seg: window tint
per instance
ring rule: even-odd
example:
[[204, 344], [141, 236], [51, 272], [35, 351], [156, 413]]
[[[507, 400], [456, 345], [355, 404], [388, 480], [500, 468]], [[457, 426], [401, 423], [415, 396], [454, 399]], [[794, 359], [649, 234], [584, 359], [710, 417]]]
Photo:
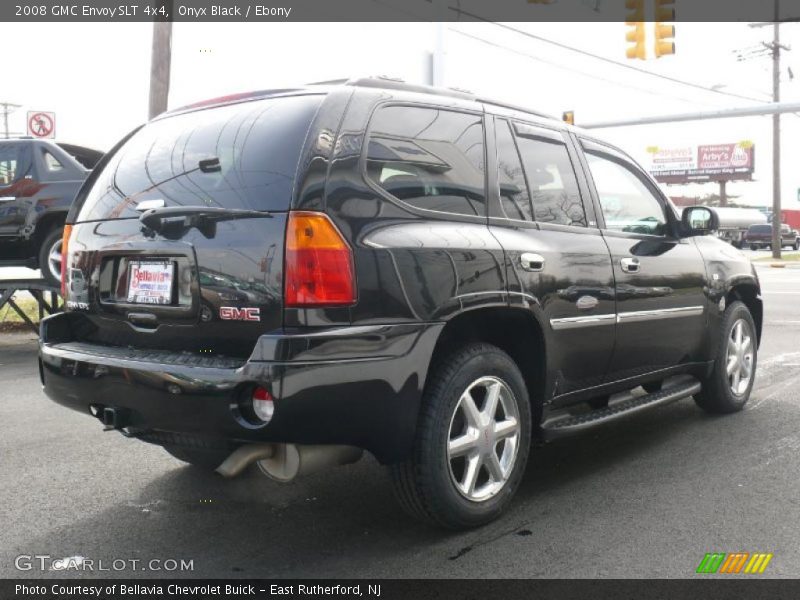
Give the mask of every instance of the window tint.
[[772, 227], [769, 225], [751, 225], [748, 230], [753, 233], [771, 233]]
[[533, 206], [535, 220], [546, 223], [586, 227], [586, 220], [576, 176], [565, 144], [550, 137], [536, 135], [533, 128], [520, 127], [517, 139]]
[[483, 124], [480, 116], [432, 108], [394, 106], [379, 109], [372, 121], [367, 156], [367, 173], [369, 178], [393, 196], [415, 207], [443, 212], [484, 216], [485, 212], [485, 181]]
[[48, 171], [53, 172], [57, 172], [61, 171], [65, 168], [62, 163], [48, 151], [43, 151], [43, 156], [45, 165]]
[[500, 191], [501, 208], [504, 216], [511, 219], [524, 220], [533, 220], [530, 199], [517, 148], [508, 122], [499, 120], [496, 127], [498, 162], [498, 179]]
[[0, 185], [9, 185], [17, 179], [17, 171], [20, 160], [18, 146], [10, 144], [5, 145], [0, 145]]
[[663, 206], [641, 179], [631, 168], [606, 155], [587, 152], [586, 156], [599, 198], [607, 229], [625, 232], [662, 235], [666, 232], [666, 220]]
[[139, 216], [134, 207], [142, 200], [163, 198], [166, 206], [208, 206], [244, 209], [281, 211], [289, 209], [299, 157], [312, 120], [321, 102], [321, 96], [309, 95], [253, 101], [186, 113], [155, 121], [139, 131], [115, 154], [92, 187], [79, 216], [80, 221]]

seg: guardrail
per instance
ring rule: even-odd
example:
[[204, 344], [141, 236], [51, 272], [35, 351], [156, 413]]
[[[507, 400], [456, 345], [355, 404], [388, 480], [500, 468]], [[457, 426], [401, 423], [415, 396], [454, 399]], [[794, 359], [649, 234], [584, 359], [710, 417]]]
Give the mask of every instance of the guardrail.
[[42, 279], [16, 279], [12, 280], [0, 280], [0, 311], [7, 303], [37, 335], [40, 329], [37, 324], [33, 322], [15, 302], [13, 296], [18, 292], [27, 291], [37, 302], [40, 321], [46, 315], [54, 314], [61, 311], [64, 303], [59, 301], [59, 289]]

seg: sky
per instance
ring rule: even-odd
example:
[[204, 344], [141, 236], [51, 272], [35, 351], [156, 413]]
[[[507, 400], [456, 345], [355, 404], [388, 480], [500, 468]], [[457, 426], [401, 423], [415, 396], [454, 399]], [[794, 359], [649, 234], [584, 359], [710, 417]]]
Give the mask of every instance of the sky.
[[[772, 27], [754, 28], [742, 23], [676, 23], [677, 55], [644, 61], [627, 61], [624, 23], [459, 23], [175, 23], [169, 108], [207, 98], [248, 90], [287, 87], [315, 81], [371, 75], [386, 75], [426, 84], [431, 76], [430, 56], [439, 39], [445, 51], [441, 76], [445, 86], [466, 89], [491, 98], [558, 115], [565, 110], [575, 110], [577, 124], [746, 106], [771, 101], [772, 63], [768, 56], [759, 56], [762, 41], [771, 41]], [[21, 49], [4, 65], [0, 101], [23, 105], [10, 118], [10, 130], [24, 134], [27, 110], [56, 111], [56, 139], [106, 150], [147, 118], [152, 23], [0, 23], [0, 35], [5, 47]], [[771, 120], [768, 116], [593, 130], [595, 134], [621, 147], [646, 166], [649, 158], [647, 148], [754, 141], [756, 162], [755, 181], [729, 184], [728, 193], [751, 205], [772, 204]], [[782, 195], [785, 208], [799, 208], [800, 115], [790, 114], [782, 116]], [[782, 100], [800, 102], [800, 45], [784, 55]], [[719, 191], [716, 183], [666, 188], [669, 195], [703, 195]], [[800, 32], [800, 23], [782, 25], [783, 41], [791, 47]], [[558, 47], [553, 41], [601, 58]], [[755, 56], [738, 62], [737, 51]], [[664, 76], [694, 84], [687, 85], [659, 77]], [[787, 67], [791, 67], [798, 78], [790, 77]]]

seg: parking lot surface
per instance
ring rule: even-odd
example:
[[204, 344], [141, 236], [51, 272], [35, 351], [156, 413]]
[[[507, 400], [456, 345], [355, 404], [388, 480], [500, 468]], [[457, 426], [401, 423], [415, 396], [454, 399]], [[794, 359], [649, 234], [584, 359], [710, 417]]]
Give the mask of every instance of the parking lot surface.
[[[252, 470], [232, 482], [187, 467], [158, 448], [103, 431], [98, 422], [53, 404], [42, 394], [37, 371], [35, 338], [27, 334], [0, 335], [0, 521], [4, 525], [0, 547], [0, 577], [53, 577], [66, 575], [56, 570], [17, 570], [15, 556], [45, 554], [54, 558], [83, 557], [110, 564], [113, 560], [192, 559], [193, 570], [168, 576], [215, 577], [691, 577], [706, 552], [774, 552], [765, 576], [799, 578], [800, 468], [800, 269], [758, 268], [764, 290], [765, 324], [755, 389], [746, 410], [730, 417], [711, 417], [687, 399], [535, 450], [515, 504], [503, 518], [480, 530], [455, 534], [425, 527], [405, 516], [395, 503], [385, 471], [371, 458], [287, 485], [276, 484]], [[108, 572], [68, 572], [69, 577], [115, 576], [158, 576], [166, 573], [128, 569]]]

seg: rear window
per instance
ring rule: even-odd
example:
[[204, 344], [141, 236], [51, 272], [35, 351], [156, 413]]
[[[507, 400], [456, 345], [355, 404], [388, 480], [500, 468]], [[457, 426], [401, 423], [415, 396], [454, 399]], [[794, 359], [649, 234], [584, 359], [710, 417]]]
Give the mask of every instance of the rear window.
[[749, 232], [762, 234], [763, 233], [771, 233], [771, 225], [751, 225], [749, 228]]
[[303, 145], [311, 123], [323, 97], [318, 94], [261, 100], [186, 113], [151, 123], [135, 134], [112, 158], [90, 190], [78, 217], [79, 221], [139, 217], [135, 207], [140, 201], [163, 199], [165, 206], [202, 206], [257, 210], [286, 211], [290, 206], [296, 172]]

